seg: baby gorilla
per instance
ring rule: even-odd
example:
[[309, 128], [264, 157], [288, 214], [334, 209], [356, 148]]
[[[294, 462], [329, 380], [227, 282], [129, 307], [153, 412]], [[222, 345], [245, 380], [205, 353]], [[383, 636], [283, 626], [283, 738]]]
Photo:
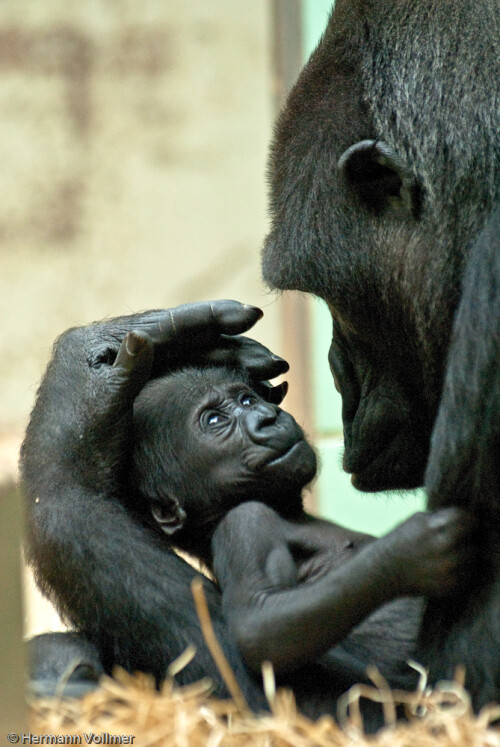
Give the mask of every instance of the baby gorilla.
[[276, 509], [282, 517], [302, 517], [302, 490], [316, 474], [316, 456], [293, 417], [275, 405], [266, 401], [252, 388], [242, 372], [215, 367], [201, 369], [187, 368], [151, 382], [143, 390], [134, 403], [134, 455], [131, 479], [142, 510], [145, 500], [149, 503], [154, 520], [166, 534], [171, 535], [173, 545], [194, 555], [212, 567], [212, 536], [218, 524], [231, 508], [250, 500], [260, 501]]
[[[148, 383], [134, 403], [134, 448], [130, 477], [137, 509], [144, 514], [144, 501], [150, 506], [150, 522], [169, 536], [172, 545], [201, 559], [212, 570], [222, 590], [224, 615], [249, 667], [257, 673], [263, 660], [271, 660], [277, 674], [290, 673], [322, 656], [380, 606], [402, 596], [445, 595], [455, 590], [463, 577], [463, 565], [468, 555], [468, 525], [459, 509], [446, 509], [430, 514], [416, 514], [379, 540], [307, 514], [303, 508], [302, 491], [316, 474], [316, 455], [293, 417], [262, 397], [241, 372], [223, 368], [185, 369]], [[374, 615], [365, 622], [363, 645], [370, 647], [372, 628], [376, 639], [383, 624], [383, 645], [386, 665], [392, 637], [398, 642], [394, 663], [405, 661], [412, 648], [420, 607], [407, 598], [403, 608], [386, 605], [382, 617]], [[372, 658], [377, 664], [377, 653], [372, 650]]]

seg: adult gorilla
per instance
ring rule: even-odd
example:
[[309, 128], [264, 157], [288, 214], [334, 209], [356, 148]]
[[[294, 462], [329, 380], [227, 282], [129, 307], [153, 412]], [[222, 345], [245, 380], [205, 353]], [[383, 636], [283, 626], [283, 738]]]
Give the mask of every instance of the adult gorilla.
[[338, 0], [323, 39], [300, 77], [278, 122], [271, 158], [272, 225], [263, 256], [264, 277], [271, 287], [306, 291], [325, 299], [332, 313], [333, 333], [329, 358], [335, 382], [342, 395], [345, 445], [344, 466], [359, 489], [369, 491], [425, 485], [432, 509], [452, 504], [468, 507], [477, 516], [482, 550], [473, 587], [455, 603], [430, 601], [421, 632], [421, 658], [430, 666], [432, 678], [452, 675], [455, 664], [466, 664], [468, 684], [477, 706], [500, 696], [500, 269], [499, 173], [500, 161], [500, 17], [498, 0]]

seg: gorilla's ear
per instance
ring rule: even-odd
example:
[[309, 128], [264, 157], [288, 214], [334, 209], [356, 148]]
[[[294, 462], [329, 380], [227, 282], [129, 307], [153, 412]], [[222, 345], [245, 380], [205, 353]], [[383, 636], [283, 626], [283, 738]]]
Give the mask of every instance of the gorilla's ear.
[[383, 141], [363, 140], [349, 147], [341, 156], [338, 162], [339, 173], [343, 174], [350, 187], [355, 191], [361, 200], [369, 209], [378, 214], [390, 207], [408, 212], [416, 219], [420, 217], [422, 198], [421, 189], [418, 182], [405, 166], [400, 157]]
[[151, 507], [151, 512], [154, 519], [165, 534], [172, 535], [183, 527], [186, 517], [186, 512], [181, 508], [177, 499], [171, 497], [165, 502], [154, 502]]

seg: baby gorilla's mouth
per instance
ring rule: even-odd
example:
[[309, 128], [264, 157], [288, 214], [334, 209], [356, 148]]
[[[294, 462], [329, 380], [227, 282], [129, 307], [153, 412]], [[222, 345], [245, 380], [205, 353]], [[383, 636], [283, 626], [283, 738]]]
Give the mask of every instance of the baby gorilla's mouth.
[[313, 449], [305, 439], [301, 438], [291, 443], [279, 453], [274, 456], [262, 466], [262, 471], [266, 481], [275, 482], [283, 488], [293, 486], [299, 489], [304, 487], [315, 477], [317, 465], [316, 455]]
[[262, 467], [267, 469], [276, 466], [282, 466], [290, 459], [292, 459], [296, 451], [298, 451], [301, 444], [305, 443], [304, 439], [300, 438], [288, 445], [278, 453], [271, 454], [270, 458], [263, 463]]

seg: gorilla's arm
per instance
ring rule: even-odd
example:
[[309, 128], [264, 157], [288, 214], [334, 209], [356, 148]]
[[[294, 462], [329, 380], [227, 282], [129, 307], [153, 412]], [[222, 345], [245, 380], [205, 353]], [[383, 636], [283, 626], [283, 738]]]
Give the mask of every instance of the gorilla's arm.
[[500, 477], [500, 205], [493, 213], [471, 250], [464, 277], [462, 298], [455, 318], [441, 403], [432, 437], [426, 480], [430, 506], [458, 505], [467, 507], [477, 519], [480, 554], [473, 582], [453, 604], [438, 600], [430, 600], [424, 617], [421, 634], [421, 659], [429, 666], [432, 679], [450, 677], [458, 661], [466, 667], [466, 685], [473, 696], [476, 708], [498, 697], [500, 690], [500, 661], [498, 635], [498, 623], [500, 612], [500, 530], [499, 513]]
[[[452, 508], [431, 514], [416, 514], [381, 539], [366, 542], [350, 557], [339, 563], [338, 557], [329, 558], [325, 550], [324, 522], [320, 522], [319, 564], [312, 564], [312, 576], [301, 579], [301, 563], [296, 564], [295, 555], [308, 556], [314, 550], [314, 520], [310, 517], [305, 526], [284, 520], [272, 509], [260, 503], [249, 502], [232, 509], [219, 525], [213, 538], [214, 571], [223, 593], [223, 613], [250, 669], [259, 671], [263, 660], [270, 660], [278, 674], [289, 672], [316, 659], [341, 640], [357, 625], [381, 605], [400, 596], [413, 595], [450, 594], [461, 575], [468, 531], [463, 512]], [[340, 528], [332, 524], [332, 544]]]
[[[260, 316], [260, 311], [231, 301], [189, 305], [162, 312], [152, 312], [114, 319], [65, 332], [54, 346], [53, 357], [42, 381], [22, 449], [21, 464], [27, 511], [27, 553], [42, 591], [52, 599], [65, 618], [97, 643], [107, 668], [118, 663], [130, 670], [141, 669], [163, 678], [167, 665], [192, 642], [198, 647], [195, 660], [180, 676], [188, 681], [209, 674], [215, 678], [219, 693], [224, 690], [202, 640], [191, 598], [190, 583], [195, 571], [170, 551], [162, 538], [127, 509], [127, 494], [122, 485], [122, 472], [127, 459], [133, 400], [149, 376], [186, 362], [191, 356], [198, 361], [218, 360], [246, 366], [257, 377], [270, 378], [287, 366], [259, 344], [244, 338], [224, 338], [247, 330]], [[245, 675], [221, 617], [219, 591], [207, 581], [206, 590], [215, 628], [244, 687]]]
[[488, 522], [488, 514], [492, 511], [497, 525], [500, 478], [499, 463], [500, 451], [500, 203], [471, 249], [464, 278], [462, 296], [455, 319], [441, 403], [432, 437], [430, 454], [425, 481], [431, 508], [445, 505], [465, 505]]

